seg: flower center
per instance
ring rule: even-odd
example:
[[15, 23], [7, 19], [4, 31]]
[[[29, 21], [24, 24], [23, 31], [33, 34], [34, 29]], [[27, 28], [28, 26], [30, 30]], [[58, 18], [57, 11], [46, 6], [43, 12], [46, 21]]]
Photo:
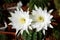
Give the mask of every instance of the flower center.
[[37, 17], [37, 19], [38, 22], [43, 22], [44, 20], [45, 19], [41, 16]]
[[20, 18], [20, 20], [19, 20], [21, 24], [24, 24], [26, 22], [25, 18]]

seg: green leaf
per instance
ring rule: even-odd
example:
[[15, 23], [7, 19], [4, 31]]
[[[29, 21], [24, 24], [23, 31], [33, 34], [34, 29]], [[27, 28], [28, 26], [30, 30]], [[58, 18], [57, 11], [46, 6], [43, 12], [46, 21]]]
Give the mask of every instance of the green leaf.
[[31, 40], [37, 40], [37, 33], [35, 29], [34, 31], [33, 29], [32, 34]]
[[42, 31], [38, 31], [40, 32], [37, 32], [37, 40], [42, 40], [43, 39], [43, 35]]

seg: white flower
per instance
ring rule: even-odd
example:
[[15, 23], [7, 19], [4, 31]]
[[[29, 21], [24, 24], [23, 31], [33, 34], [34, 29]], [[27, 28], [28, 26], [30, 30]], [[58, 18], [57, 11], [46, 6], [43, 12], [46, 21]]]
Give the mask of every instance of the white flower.
[[36, 28], [37, 32], [41, 30], [47, 30], [47, 27], [49, 27], [53, 28], [51, 24], [50, 25], [51, 21], [51, 20], [53, 16], [49, 14], [53, 11], [51, 9], [48, 13], [47, 10], [47, 9], [42, 10], [42, 8], [41, 7], [37, 8], [35, 5], [35, 10], [32, 11], [32, 17], [30, 17], [34, 20], [33, 21], [31, 26], [34, 28]]
[[21, 1], [20, 0], [17, 4], [17, 6], [7, 8], [7, 10], [12, 9], [16, 9], [16, 7], [20, 9], [22, 6], [23, 5]]
[[20, 0], [17, 4], [17, 7], [20, 8], [21, 8], [23, 4], [22, 3]]
[[28, 34], [28, 29], [30, 26], [29, 27], [30, 23], [31, 25], [32, 19], [29, 18], [29, 11], [26, 12], [21, 9], [20, 11], [17, 7], [17, 11], [14, 12], [16, 13], [10, 13], [12, 17], [9, 17], [10, 21], [11, 19], [11, 23], [13, 26], [13, 28], [16, 28], [16, 35], [19, 30], [20, 30], [21, 35], [25, 29]]

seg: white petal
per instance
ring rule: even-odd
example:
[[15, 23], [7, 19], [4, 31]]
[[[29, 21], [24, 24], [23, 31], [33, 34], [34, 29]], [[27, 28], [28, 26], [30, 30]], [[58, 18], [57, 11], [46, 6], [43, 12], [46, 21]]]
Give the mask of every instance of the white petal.
[[42, 8], [40, 7], [39, 6], [39, 11], [42, 12], [43, 12]]
[[29, 11], [29, 8], [26, 10]]
[[29, 29], [32, 30], [32, 28], [33, 27], [29, 26]]
[[51, 18], [53, 18], [52, 14], [50, 17]]
[[12, 25], [12, 23], [7, 24], [10, 25]]
[[4, 29], [7, 28], [7, 23], [5, 22], [4, 21], [5, 27], [1, 27], [0, 29]]
[[20, 32], [22, 36], [24, 30], [21, 30]]
[[49, 27], [52, 28], [54, 27], [50, 24]]
[[22, 35], [23, 34], [23, 30], [22, 30], [17, 34], [17, 38], [20, 34]]
[[24, 9], [20, 8], [21, 12], [23, 12], [23, 10]]
[[7, 8], [7, 10], [12, 9], [16, 9], [16, 7], [9, 7], [11, 8]]
[[43, 29], [46, 30], [47, 30], [47, 25], [45, 25]]
[[42, 27], [37, 27], [37, 31], [38, 33], [41, 29], [42, 31]]
[[17, 28], [16, 31], [16, 36], [19, 30]]
[[32, 28], [36, 29], [34, 28], [37, 28], [38, 25], [34, 24], [33, 23]]
[[34, 5], [36, 11], [38, 9], [36, 5]]
[[53, 9], [48, 12], [49, 13], [50, 13], [54, 10]]
[[4, 21], [5, 27], [6, 28], [7, 27], [7, 23], [5, 22]]
[[12, 20], [11, 17], [8, 17], [9, 20]]
[[23, 5], [21, 1], [20, 0], [17, 4], [18, 9], [19, 8]]
[[26, 31], [29, 35], [29, 32], [26, 28]]
[[27, 11], [28, 16], [29, 15], [29, 11]]
[[12, 17], [13, 15], [15, 14], [11, 12], [10, 13]]
[[17, 11], [19, 11], [19, 9], [20, 8], [16, 7]]
[[43, 33], [45, 36], [45, 30], [43, 28]]
[[39, 28], [37, 28], [36, 31], [38, 32], [42, 29]]
[[47, 13], [47, 8], [44, 8], [44, 12]]

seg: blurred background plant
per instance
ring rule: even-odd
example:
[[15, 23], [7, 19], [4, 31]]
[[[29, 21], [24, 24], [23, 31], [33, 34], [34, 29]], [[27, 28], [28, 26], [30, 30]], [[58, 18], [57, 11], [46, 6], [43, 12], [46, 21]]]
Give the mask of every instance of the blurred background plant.
[[41, 7], [43, 10], [46, 6], [47, 8], [47, 6], [49, 2], [49, 0], [30, 0], [30, 2], [28, 3], [30, 10], [34, 9], [34, 5], [38, 6], [36, 7]]

